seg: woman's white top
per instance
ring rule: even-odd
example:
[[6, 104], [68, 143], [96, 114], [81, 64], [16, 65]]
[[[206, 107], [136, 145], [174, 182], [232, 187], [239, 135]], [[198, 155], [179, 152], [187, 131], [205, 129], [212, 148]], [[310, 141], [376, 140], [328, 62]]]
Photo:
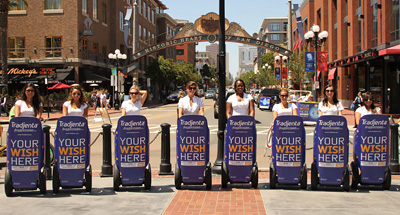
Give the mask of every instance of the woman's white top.
[[298, 108], [297, 107], [294, 103], [288, 103], [288, 108], [284, 108], [282, 104], [280, 103], [275, 105], [274, 104], [272, 111], [275, 112], [273, 111], [277, 112], [278, 116], [287, 115], [293, 115], [293, 110]]
[[295, 95], [296, 94], [292, 94], [291, 97], [291, 101], [293, 102], [297, 102], [298, 98], [299, 98], [297, 94]]
[[[366, 115], [374, 114], [371, 110], [367, 110], [365, 106], [360, 106], [362, 107], [357, 108], [356, 112], [361, 114], [361, 118], [362, 117]], [[379, 114], [378, 113], [381, 109], [379, 107], [375, 107], [375, 112], [376, 110], [375, 114]]]
[[[36, 115], [33, 107], [29, 108], [28, 107], [25, 101], [23, 100], [18, 100], [15, 104], [19, 106], [20, 108], [20, 116], [25, 117], [36, 117]], [[40, 102], [39, 107], [41, 107], [44, 105], [41, 103]]]
[[322, 115], [338, 115], [339, 113], [339, 111], [343, 111], [344, 109], [344, 108], [341, 102], [339, 101], [337, 105], [333, 105], [332, 107], [324, 106], [322, 101], [321, 101], [318, 106], [318, 110], [322, 112]]
[[243, 101], [241, 101], [239, 102], [235, 93], [230, 96], [227, 101], [228, 102], [232, 104], [232, 114], [233, 116], [238, 115], [249, 115], [249, 114], [250, 108], [249, 110], [250, 101], [254, 99], [253, 98], [251, 95], [244, 93], [243, 96]]
[[104, 102], [106, 101], [106, 95], [105, 94], [101, 94], [100, 96], [100, 100]]
[[141, 99], [140, 97], [134, 104], [132, 101], [133, 100], [127, 100], [122, 103], [121, 108], [125, 108], [126, 110], [126, 115], [140, 115], [140, 110], [142, 106]]
[[71, 104], [71, 101], [67, 101], [65, 102], [64, 102], [63, 106], [67, 107], [67, 115], [70, 116], [83, 116], [84, 114], [84, 110], [89, 106], [85, 103], [81, 104], [80, 108], [78, 109], [73, 108]]
[[193, 97], [193, 102], [191, 107], [190, 104], [190, 97], [188, 96], [184, 96], [186, 97], [180, 98], [178, 104], [178, 108], [183, 108], [183, 115], [198, 115], [201, 108], [204, 108], [204, 104], [202, 99], [196, 96]]

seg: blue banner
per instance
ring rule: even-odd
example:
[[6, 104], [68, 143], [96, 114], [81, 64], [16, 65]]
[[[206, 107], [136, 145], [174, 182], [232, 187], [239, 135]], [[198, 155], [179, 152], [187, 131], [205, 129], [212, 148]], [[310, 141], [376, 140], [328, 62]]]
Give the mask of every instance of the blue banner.
[[359, 126], [355, 132], [354, 139], [354, 148], [355, 156], [357, 163], [360, 168], [361, 172], [361, 183], [381, 184], [384, 180], [384, 176], [386, 168], [388, 164], [388, 160], [389, 126], [389, 121], [387, 116], [383, 115], [373, 114], [375, 115], [369, 115], [363, 116], [360, 120]]
[[121, 173], [121, 181], [123, 185], [143, 184], [144, 180], [145, 169], [149, 162], [149, 131], [146, 117], [139, 115], [128, 115], [126, 116], [122, 116], [118, 121], [115, 137], [115, 162]]
[[207, 120], [204, 116], [198, 115], [185, 115], [179, 118], [176, 139], [177, 143], [176, 147], [177, 159], [178, 164], [181, 169], [182, 177], [182, 181], [185, 183], [203, 183], [205, 174], [204, 173], [206, 166], [209, 162], [209, 130]]
[[349, 137], [349, 132], [346, 119], [342, 116], [334, 115], [322, 116], [318, 118], [314, 134], [314, 145], [313, 149], [314, 159], [320, 176], [319, 179], [319, 183], [323, 185], [338, 185], [342, 184], [343, 174], [348, 163]]
[[304, 120], [302, 121], [317, 121], [318, 117], [319, 117], [318, 104], [317, 102], [297, 102], [297, 112], [299, 116]]
[[315, 65], [314, 67], [315, 61], [315, 52], [311, 51], [307, 51], [309, 52], [305, 52], [305, 71], [308, 72], [314, 72], [315, 70]]
[[275, 79], [281, 79], [281, 68], [279, 67], [275, 67]]
[[305, 131], [302, 118], [298, 116], [293, 116], [290, 115], [286, 116], [279, 116], [275, 119], [274, 124], [272, 135], [272, 151], [273, 163], [276, 168], [279, 183], [298, 183], [300, 180], [300, 175], [301, 169], [305, 161]]
[[38, 175], [44, 164], [44, 137], [40, 120], [33, 117], [15, 117], [10, 120], [7, 136], [7, 167], [11, 174], [14, 189], [34, 189], [37, 187]]
[[225, 161], [228, 168], [229, 174], [229, 178], [231, 182], [249, 182], [251, 179], [251, 171], [253, 166], [256, 161], [256, 131], [255, 122], [253, 117], [249, 116], [241, 115], [243, 116], [232, 116], [228, 119], [227, 124], [225, 135]]
[[76, 186], [79, 187], [84, 185], [84, 174], [86, 169], [90, 163], [90, 133], [87, 120], [81, 116], [62, 116], [57, 122], [57, 126], [55, 132], [54, 144], [55, 146], [55, 154], [56, 166], [53, 168], [57, 168], [60, 175], [60, 186], [72, 187]]
[[260, 97], [259, 100], [259, 108], [262, 109], [270, 109], [271, 98], [269, 97]]

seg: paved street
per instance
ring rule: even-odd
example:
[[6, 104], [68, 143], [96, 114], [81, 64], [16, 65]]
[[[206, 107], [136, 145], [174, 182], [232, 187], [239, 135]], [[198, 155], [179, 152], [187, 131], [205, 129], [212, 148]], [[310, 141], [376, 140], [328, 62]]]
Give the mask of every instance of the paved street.
[[[352, 190], [346, 193], [340, 188], [321, 188], [317, 191], [310, 191], [310, 174], [308, 178], [308, 189], [304, 190], [291, 186], [280, 186], [275, 190], [270, 190], [268, 181], [269, 175], [270, 151], [265, 151], [265, 143], [268, 129], [272, 120], [272, 113], [268, 111], [262, 111], [256, 110], [257, 130], [257, 159], [260, 170], [259, 183], [259, 189], [253, 189], [248, 185], [228, 185], [228, 189], [221, 189], [220, 175], [213, 175], [213, 187], [211, 191], [205, 191], [205, 186], [184, 186], [179, 192], [175, 189], [173, 176], [157, 176], [161, 160], [161, 136], [156, 137], [162, 123], [171, 123], [171, 162], [173, 167], [175, 163], [175, 154], [176, 104], [170, 104], [151, 108], [146, 108], [140, 112], [147, 117], [150, 131], [150, 139], [155, 139], [150, 148], [150, 160], [153, 172], [152, 189], [146, 192], [142, 187], [131, 187], [123, 188], [118, 192], [114, 192], [112, 178], [99, 178], [102, 162], [102, 136], [95, 142], [91, 149], [91, 162], [94, 172], [92, 192], [88, 193], [81, 189], [63, 190], [56, 195], [51, 192], [51, 181], [47, 181], [47, 194], [41, 195], [36, 191], [24, 192], [9, 198], [4, 195], [4, 167], [0, 172], [0, 199], [2, 206], [2, 214], [54, 214], [55, 210], [59, 214], [96, 214], [100, 213], [123, 214], [242, 214], [339, 214], [396, 214], [400, 209], [400, 176], [393, 176], [392, 186], [389, 191], [373, 188], [362, 187], [358, 190]], [[213, 118], [213, 101], [208, 98], [205, 102], [205, 111], [211, 134], [210, 161], [214, 163], [217, 151], [217, 120]], [[92, 142], [102, 130], [102, 122], [91, 116], [89, 120]], [[314, 126], [306, 126], [307, 148], [311, 148]], [[114, 131], [120, 113], [110, 114]], [[312, 151], [308, 150], [306, 154], [306, 164], [311, 167]], [[45, 123], [51, 126], [51, 132], [55, 129], [56, 121], [48, 121]], [[3, 144], [4, 142], [8, 124], [3, 124]], [[349, 122], [350, 135], [354, 130]], [[4, 162], [6, 158], [0, 158], [0, 162]], [[352, 147], [350, 146], [350, 154], [352, 154]]]

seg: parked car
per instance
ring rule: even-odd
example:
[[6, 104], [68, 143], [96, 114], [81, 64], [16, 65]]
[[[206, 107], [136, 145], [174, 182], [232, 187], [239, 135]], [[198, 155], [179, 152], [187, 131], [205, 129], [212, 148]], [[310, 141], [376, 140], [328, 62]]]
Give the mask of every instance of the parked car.
[[[179, 90], [175, 90], [177, 91], [174, 91], [170, 94], [167, 96], [167, 103], [171, 103], [178, 102], [179, 100], [178, 96], [180, 91]], [[187, 94], [187, 92], [186, 91], [182, 91], [184, 92], [184, 96], [188, 95]]]
[[[280, 101], [279, 95], [279, 91], [278, 89], [274, 89], [264, 88], [266, 89], [262, 89], [258, 97], [258, 108], [261, 110], [267, 109], [272, 110], [274, 104], [279, 103]], [[269, 99], [269, 103], [268, 105], [268, 101]]]
[[[218, 108], [219, 110], [218, 103], [218, 95], [215, 100], [214, 107], [214, 118], [217, 119], [218, 119], [219, 112]], [[226, 92], [226, 96], [225, 99], [227, 100], [229, 97], [230, 96], [233, 94], [235, 94], [235, 91], [233, 90], [229, 90]], [[224, 114], [226, 114], [225, 112]]]
[[215, 98], [216, 94], [217, 93], [213, 90], [207, 90], [205, 94], [205, 99], [212, 98], [212, 99]]

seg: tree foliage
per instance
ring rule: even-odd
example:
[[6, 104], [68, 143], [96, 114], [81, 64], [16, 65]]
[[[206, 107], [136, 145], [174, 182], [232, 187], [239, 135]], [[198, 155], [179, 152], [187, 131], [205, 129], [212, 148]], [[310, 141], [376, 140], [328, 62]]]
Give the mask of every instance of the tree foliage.
[[293, 84], [301, 90], [303, 85], [307, 79], [312, 79], [313, 75], [313, 72], [305, 72], [305, 50], [304, 50], [299, 53], [295, 52], [294, 52], [289, 59], [289, 70], [291, 71]]

